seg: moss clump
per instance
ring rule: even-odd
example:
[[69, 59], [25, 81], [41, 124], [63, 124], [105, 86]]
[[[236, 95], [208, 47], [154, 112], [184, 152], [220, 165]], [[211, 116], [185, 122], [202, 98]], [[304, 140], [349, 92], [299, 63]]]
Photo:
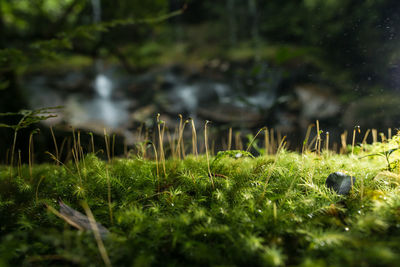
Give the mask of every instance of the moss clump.
[[[210, 181], [206, 156], [189, 156], [182, 160], [170, 159], [166, 161], [166, 174], [157, 171], [157, 162], [139, 157], [128, 159], [115, 159], [109, 163], [99, 160], [94, 154], [88, 154], [76, 165], [71, 162], [65, 165], [45, 164], [34, 166], [30, 177], [28, 165], [16, 170], [11, 178], [8, 166], [0, 166], [0, 263], [6, 265], [31, 265], [54, 266], [75, 264], [83, 266], [99, 266], [103, 264], [93, 233], [77, 230], [45, 208], [45, 204], [58, 209], [57, 200], [61, 198], [65, 203], [84, 213], [80, 204], [83, 199], [88, 203], [97, 221], [109, 229], [110, 233], [104, 240], [104, 245], [113, 266], [135, 266], [158, 265], [179, 266], [230, 265], [269, 266], [292, 265], [317, 266], [355, 266], [396, 265], [400, 260], [400, 199], [399, 188], [400, 178], [397, 168], [387, 171], [385, 158], [376, 156], [362, 157], [398, 145], [394, 142], [364, 147], [365, 153], [358, 149], [358, 155], [334, 155], [330, 153], [315, 154], [311, 153], [300, 154], [283, 151], [273, 156], [251, 157], [245, 156], [237, 157], [238, 152], [221, 153], [215, 158], [210, 159], [214, 185]], [[335, 171], [341, 171], [358, 178], [349, 196], [341, 196], [325, 187], [326, 176]], [[391, 162], [396, 162], [398, 151], [392, 154]]]

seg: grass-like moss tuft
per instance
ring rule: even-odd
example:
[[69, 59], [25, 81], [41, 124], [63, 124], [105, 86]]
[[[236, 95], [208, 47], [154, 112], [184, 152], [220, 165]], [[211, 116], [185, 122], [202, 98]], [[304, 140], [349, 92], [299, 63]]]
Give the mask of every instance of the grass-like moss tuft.
[[[378, 153], [397, 147], [397, 136], [390, 141], [354, 149], [353, 154], [341, 155], [324, 152], [320, 154], [308, 152], [301, 154], [280, 150], [278, 154], [255, 157], [239, 151], [222, 152], [212, 157], [187, 155], [184, 159], [170, 158], [165, 161], [166, 172], [156, 170], [160, 162], [135, 156], [127, 159], [116, 158], [108, 162], [103, 161], [93, 154], [87, 154], [76, 163], [33, 165], [31, 178], [29, 166], [24, 165], [10, 177], [10, 166], [0, 166], [0, 258], [4, 264], [57, 266], [61, 264], [76, 264], [84, 266], [97, 266], [103, 264], [93, 233], [77, 230], [48, 210], [45, 205], [58, 209], [58, 200], [62, 199], [69, 206], [84, 213], [81, 202], [85, 201], [89, 206], [96, 220], [111, 231], [104, 241], [104, 245], [112, 264], [116, 266], [177, 265], [241, 265], [264, 266], [301, 265], [307, 266], [326, 265], [334, 266], [353, 265], [396, 265], [400, 260], [400, 178], [397, 164], [400, 154], [397, 150], [390, 154], [389, 166], [386, 158]], [[356, 181], [348, 196], [337, 195], [325, 186], [326, 177], [337, 170], [356, 177]], [[211, 172], [213, 184], [209, 178]]]

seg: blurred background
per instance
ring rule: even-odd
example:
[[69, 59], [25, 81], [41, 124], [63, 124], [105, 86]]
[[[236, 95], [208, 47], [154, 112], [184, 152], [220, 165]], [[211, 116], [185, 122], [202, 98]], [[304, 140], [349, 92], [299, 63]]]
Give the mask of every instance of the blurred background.
[[[0, 113], [54, 106], [63, 106], [56, 118], [45, 121], [37, 138], [41, 150], [49, 150], [52, 145], [48, 126], [53, 125], [59, 143], [71, 133], [71, 128], [93, 133], [101, 140], [104, 128], [118, 136], [122, 143], [132, 145], [138, 142], [137, 129], [154, 129], [157, 112], [172, 130], [179, 122], [178, 113], [194, 119], [200, 130], [209, 119], [214, 136], [221, 137], [221, 145], [230, 128], [245, 135], [266, 126], [281, 136], [287, 135], [292, 149], [300, 149], [308, 126], [319, 119], [321, 129], [331, 132], [332, 144], [340, 141], [340, 134], [345, 130], [351, 131], [358, 124], [364, 132], [373, 127], [386, 134], [388, 128], [396, 129], [399, 123], [400, 91], [400, 3], [396, 0], [295, 0], [291, 1], [269, 0], [224, 0], [218, 1], [202, 0], [1, 0], [0, 8]], [[0, 159], [12, 143], [12, 130], [4, 128], [0, 132]], [[19, 117], [1, 116], [0, 122], [14, 124]], [[27, 149], [26, 138], [21, 137], [19, 143], [20, 149]], [[25, 130], [25, 135], [32, 131], [32, 127]]]

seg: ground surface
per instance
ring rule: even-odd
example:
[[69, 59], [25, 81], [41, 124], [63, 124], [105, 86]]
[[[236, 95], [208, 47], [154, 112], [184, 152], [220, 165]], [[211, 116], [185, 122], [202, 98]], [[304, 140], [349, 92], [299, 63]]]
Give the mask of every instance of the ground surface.
[[[341, 155], [306, 153], [302, 155], [284, 151], [274, 155], [253, 157], [227, 152], [210, 158], [210, 171], [213, 175], [213, 187], [209, 174], [206, 156], [188, 156], [185, 160], [171, 159], [166, 161], [165, 174], [161, 163], [157, 166], [156, 161], [135, 157], [128, 159], [114, 159], [112, 163], [102, 161], [92, 154], [88, 154], [78, 165], [71, 163], [59, 166], [52, 164], [34, 165], [31, 176], [27, 165], [14, 169], [10, 177], [10, 167], [0, 166], [0, 265], [53, 266], [77, 265], [82, 266], [102, 266], [109, 258], [113, 266], [202, 266], [206, 265], [231, 266], [268, 266], [291, 265], [316, 266], [395, 266], [400, 260], [400, 200], [399, 189], [400, 177], [397, 167], [388, 172], [384, 156], [361, 157], [369, 154], [386, 151], [398, 144], [394, 141], [389, 144], [378, 144], [366, 147], [367, 152], [361, 152], [356, 148], [354, 154]], [[78, 230], [56, 215], [60, 199], [73, 208], [85, 214], [82, 204], [87, 203], [96, 220], [111, 232], [102, 239], [105, 250], [101, 252], [101, 239], [96, 241], [93, 232]], [[335, 171], [345, 172], [358, 178], [348, 196], [340, 196], [325, 187], [326, 176]], [[396, 152], [390, 155], [390, 162], [396, 163]]]

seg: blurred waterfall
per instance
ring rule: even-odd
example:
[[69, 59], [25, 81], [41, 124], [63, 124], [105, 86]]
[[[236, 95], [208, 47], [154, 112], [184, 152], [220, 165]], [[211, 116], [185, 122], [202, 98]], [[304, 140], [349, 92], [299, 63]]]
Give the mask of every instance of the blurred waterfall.
[[96, 93], [102, 98], [110, 98], [113, 88], [113, 84], [110, 78], [103, 74], [98, 74], [95, 79], [94, 86]]
[[[96, 74], [93, 84], [93, 87], [96, 93], [96, 97], [83, 103], [83, 110], [86, 118], [82, 119], [82, 115], [76, 122], [77, 124], [81, 123], [94, 121], [101, 122], [106, 126], [116, 128], [124, 124], [128, 119], [128, 114], [126, 109], [129, 104], [124, 101], [119, 101], [112, 98], [112, 95], [115, 88], [111, 73], [105, 71], [104, 63], [101, 59], [97, 58], [95, 60], [94, 67]], [[93, 23], [101, 23], [101, 0], [91, 0], [91, 2], [93, 13]]]
[[100, 0], [91, 0], [91, 3], [93, 11], [93, 23], [99, 23], [101, 20], [101, 4]]
[[[110, 78], [106, 76], [103, 72], [104, 72], [104, 65], [101, 59], [96, 59], [95, 62], [95, 66], [96, 76], [94, 82], [94, 87], [95, 91], [100, 98], [105, 99], [109, 99], [111, 96], [113, 88], [113, 84]], [[99, 0], [91, 0], [91, 2], [93, 13], [93, 23], [96, 24], [101, 22], [101, 1]]]

